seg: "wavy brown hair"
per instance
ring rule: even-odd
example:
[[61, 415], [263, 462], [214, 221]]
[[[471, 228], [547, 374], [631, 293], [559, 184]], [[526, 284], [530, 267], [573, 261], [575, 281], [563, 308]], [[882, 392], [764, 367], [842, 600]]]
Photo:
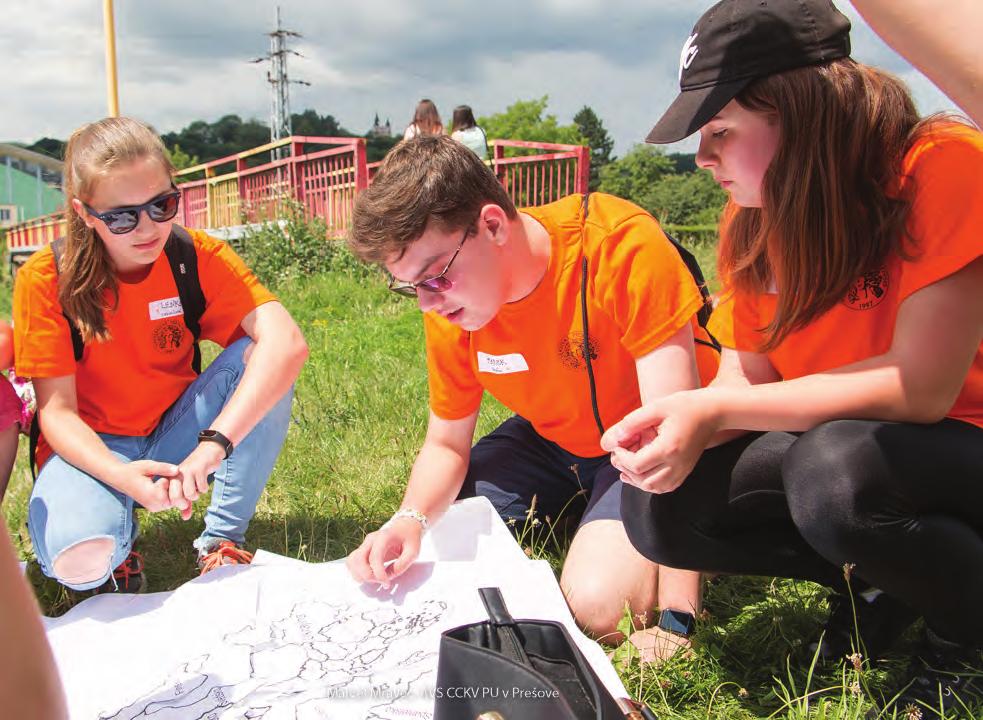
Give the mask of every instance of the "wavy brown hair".
[[733, 289], [754, 294], [765, 293], [773, 283], [779, 289], [776, 313], [771, 323], [761, 329], [766, 338], [762, 351], [775, 349], [789, 334], [804, 327], [838, 303], [862, 274], [879, 268], [892, 252], [906, 258], [906, 224], [911, 204], [910, 192], [903, 197], [897, 192], [904, 154], [923, 128], [907, 88], [894, 76], [846, 58], [825, 64], [800, 68], [759, 79], [739, 94], [736, 101], [751, 111], [776, 114], [781, 141], [762, 181], [762, 208], [743, 208], [729, 202], [721, 225], [720, 274]]
[[[134, 119], [120, 117], [105, 119], [85, 125], [72, 134], [66, 146], [63, 175], [63, 183], [67, 206], [66, 213], [67, 234], [59, 272], [59, 300], [65, 313], [77, 326], [84, 342], [109, 340], [105, 319], [105, 309], [114, 307], [118, 301], [118, 283], [115, 269], [103, 242], [92, 229], [88, 227], [72, 205], [73, 198], [88, 202], [95, 184], [108, 172], [124, 164], [150, 157], [158, 160], [169, 176], [173, 169], [160, 138], [150, 127]], [[107, 292], [113, 300], [107, 304]]]

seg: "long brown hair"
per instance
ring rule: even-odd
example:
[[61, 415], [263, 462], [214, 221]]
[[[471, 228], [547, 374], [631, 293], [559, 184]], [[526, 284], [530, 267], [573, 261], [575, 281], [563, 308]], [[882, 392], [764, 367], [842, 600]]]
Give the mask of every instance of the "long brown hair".
[[848, 58], [801, 68], [756, 80], [736, 98], [748, 110], [777, 114], [780, 135], [779, 146], [762, 182], [762, 208], [745, 208], [729, 203], [721, 225], [720, 274], [733, 289], [760, 295], [774, 284], [779, 290], [775, 317], [764, 329], [764, 351], [776, 348], [789, 334], [804, 327], [838, 303], [862, 274], [878, 269], [892, 252], [906, 258], [905, 227], [911, 204], [910, 195], [900, 196], [898, 186], [904, 154], [920, 131], [919, 118], [908, 90], [896, 77]]
[[432, 100], [424, 98], [416, 106], [413, 119], [412, 124], [416, 126], [419, 133], [424, 135], [433, 134], [440, 134], [443, 130], [443, 125], [436, 106]]
[[[131, 118], [120, 117], [105, 119], [82, 126], [72, 134], [66, 146], [63, 179], [67, 215], [66, 219], [67, 233], [59, 274], [59, 298], [63, 311], [77, 326], [84, 342], [109, 340], [104, 311], [118, 302], [118, 283], [114, 266], [103, 242], [74, 209], [72, 199], [86, 202], [91, 195], [95, 183], [108, 171], [123, 164], [150, 157], [158, 160], [169, 175], [174, 171], [161, 140], [151, 128]], [[113, 298], [107, 306], [106, 298], [107, 291]]]

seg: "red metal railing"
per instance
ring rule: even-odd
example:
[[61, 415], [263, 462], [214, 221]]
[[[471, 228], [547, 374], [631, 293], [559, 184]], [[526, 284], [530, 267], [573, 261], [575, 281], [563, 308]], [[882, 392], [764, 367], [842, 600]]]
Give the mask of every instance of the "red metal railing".
[[[348, 227], [356, 193], [368, 186], [364, 138], [294, 137], [180, 171], [175, 176], [182, 194], [182, 224], [196, 228], [214, 228], [258, 222], [283, 216], [287, 201], [299, 202], [309, 215], [322, 217], [334, 234]], [[254, 167], [249, 167], [248, 158], [279, 148], [289, 147], [289, 156]], [[329, 146], [314, 152], [304, 152], [311, 145]], [[193, 175], [204, 175], [199, 179], [179, 180]]]
[[[519, 207], [544, 205], [573, 193], [587, 192], [589, 177], [590, 147], [498, 139], [491, 141], [493, 152], [492, 166], [514, 203]], [[514, 148], [548, 152], [529, 155], [506, 156], [506, 148]]]
[[[381, 163], [366, 163], [364, 138], [343, 138], [295, 136], [180, 171], [174, 177], [181, 194], [180, 223], [188, 227], [212, 229], [251, 223], [282, 217], [289, 202], [298, 202], [309, 216], [324, 218], [332, 236], [342, 235], [348, 227], [357, 194], [367, 188]], [[546, 204], [572, 193], [584, 193], [588, 188], [590, 152], [589, 147], [509, 140], [492, 140], [493, 156], [489, 163], [517, 206], [532, 206]], [[64, 233], [62, 212], [18, 224], [7, 229], [7, 243], [12, 255], [23, 255], [39, 248]], [[248, 159], [279, 148], [289, 149], [289, 154], [280, 159], [251, 167]]]

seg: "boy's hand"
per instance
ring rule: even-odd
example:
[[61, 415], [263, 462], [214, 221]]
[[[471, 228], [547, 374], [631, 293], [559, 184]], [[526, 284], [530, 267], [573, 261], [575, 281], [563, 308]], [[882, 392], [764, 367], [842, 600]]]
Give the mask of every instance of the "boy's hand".
[[361, 545], [347, 557], [346, 564], [352, 576], [360, 582], [376, 582], [388, 589], [392, 580], [404, 572], [418, 556], [423, 532], [423, 528], [419, 522], [411, 518], [401, 517], [385, 525], [377, 531], [368, 534]]

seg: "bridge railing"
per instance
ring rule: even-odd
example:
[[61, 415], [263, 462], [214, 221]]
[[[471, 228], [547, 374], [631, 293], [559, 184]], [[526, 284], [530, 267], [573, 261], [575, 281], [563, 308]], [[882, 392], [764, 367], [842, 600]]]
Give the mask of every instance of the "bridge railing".
[[[344, 138], [293, 136], [281, 141], [179, 171], [174, 177], [182, 196], [181, 212], [184, 225], [195, 228], [214, 228], [253, 223], [282, 217], [287, 202], [300, 202], [309, 215], [322, 217], [333, 232], [341, 232], [348, 226], [356, 194], [368, 185], [365, 152], [365, 140], [361, 138]], [[250, 167], [250, 159], [279, 148], [289, 149], [289, 156]], [[309, 146], [323, 146], [314, 150]]]
[[[310, 217], [324, 218], [330, 236], [342, 236], [349, 226], [357, 194], [368, 187], [381, 163], [367, 163], [364, 138], [294, 136], [176, 172], [174, 180], [181, 193], [178, 223], [190, 228], [215, 229], [259, 222], [283, 217], [288, 203], [298, 203]], [[518, 207], [547, 204], [569, 194], [587, 192], [590, 156], [589, 147], [499, 139], [490, 141], [493, 156], [488, 162]], [[31, 253], [64, 233], [64, 213], [56, 213], [14, 225], [6, 230], [12, 265], [22, 261]], [[281, 158], [264, 163], [261, 155], [280, 149]]]
[[[584, 146], [499, 139], [489, 140], [493, 158], [485, 162], [491, 167], [505, 187], [517, 207], [544, 205], [573, 193], [585, 193], [588, 188], [590, 172], [590, 147]], [[368, 164], [368, 175], [370, 184], [382, 162]]]
[[[493, 153], [492, 166], [514, 203], [519, 207], [544, 205], [573, 193], [585, 193], [588, 188], [590, 169], [590, 147], [582, 146], [499, 139], [490, 140]], [[509, 153], [509, 149], [516, 149], [515, 154]]]

